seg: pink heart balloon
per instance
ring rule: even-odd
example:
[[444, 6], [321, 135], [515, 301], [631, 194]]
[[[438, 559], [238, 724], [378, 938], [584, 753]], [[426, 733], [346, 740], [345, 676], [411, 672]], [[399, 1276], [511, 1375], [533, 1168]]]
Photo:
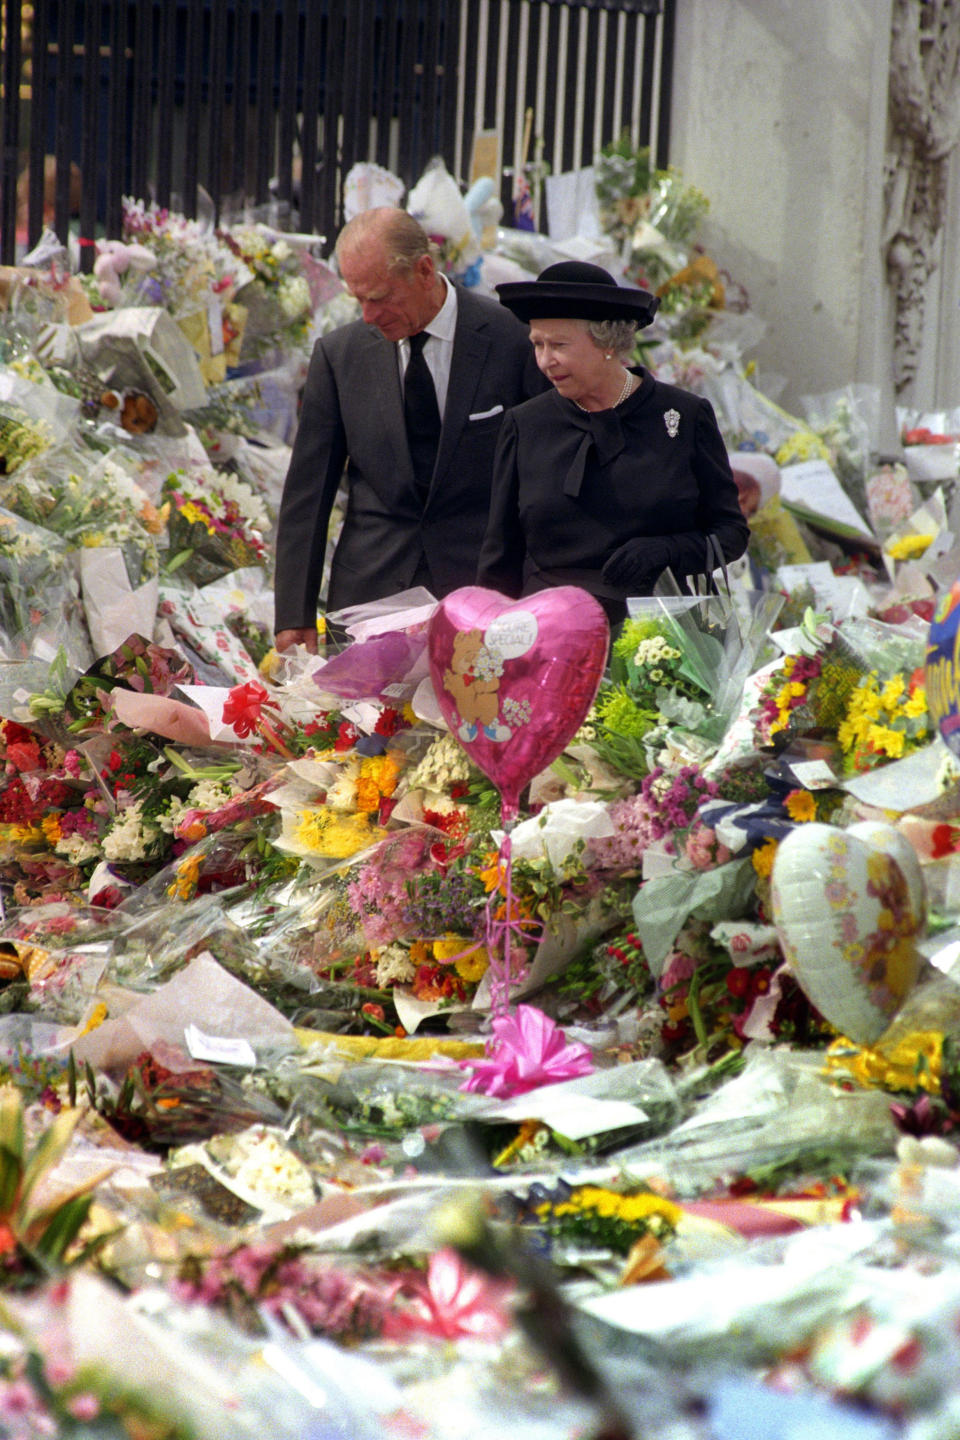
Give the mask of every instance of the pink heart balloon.
[[609, 626], [602, 606], [584, 590], [571, 586], [548, 589], [515, 602], [482, 587], [464, 587], [445, 597], [431, 619], [428, 636], [430, 670], [437, 701], [453, 735], [500, 792], [504, 824], [516, 820], [522, 788], [559, 755], [585, 719], [596, 696], [605, 665], [609, 641]]

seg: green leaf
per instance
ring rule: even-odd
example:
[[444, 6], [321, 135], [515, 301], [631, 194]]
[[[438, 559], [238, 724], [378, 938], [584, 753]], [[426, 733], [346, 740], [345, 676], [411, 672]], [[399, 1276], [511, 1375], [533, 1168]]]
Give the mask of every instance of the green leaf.
[[[80, 1231], [88, 1216], [93, 1199], [92, 1195], [84, 1195], [67, 1201], [54, 1211], [39, 1236], [29, 1247], [31, 1252], [47, 1263], [61, 1263], [65, 1253]], [[33, 1224], [42, 1223], [46, 1216], [42, 1216]]]
[[80, 1112], [75, 1110], [62, 1110], [37, 1142], [30, 1154], [23, 1169], [23, 1180], [20, 1201], [21, 1210], [25, 1206], [34, 1187], [43, 1174], [57, 1163], [69, 1146]]
[[22, 1176], [22, 1158], [5, 1146], [0, 1145], [0, 1217], [6, 1217], [10, 1215], [17, 1203]]

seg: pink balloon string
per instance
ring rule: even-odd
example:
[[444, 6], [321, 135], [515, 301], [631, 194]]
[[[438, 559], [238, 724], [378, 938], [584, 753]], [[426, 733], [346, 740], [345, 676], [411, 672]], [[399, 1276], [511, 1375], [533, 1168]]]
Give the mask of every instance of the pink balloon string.
[[[515, 910], [512, 883], [512, 846], [508, 827], [501, 842], [498, 855], [498, 864], [503, 876], [502, 887], [498, 885], [488, 900], [486, 908], [485, 939], [489, 963], [490, 1010], [493, 1018], [506, 1014], [509, 1009], [511, 987], [514, 978], [512, 973], [513, 951], [512, 937], [515, 932], [521, 942], [526, 934], [529, 939], [530, 921], [522, 918]], [[497, 913], [501, 908], [503, 912], [502, 919]], [[503, 905], [498, 903], [502, 893]]]

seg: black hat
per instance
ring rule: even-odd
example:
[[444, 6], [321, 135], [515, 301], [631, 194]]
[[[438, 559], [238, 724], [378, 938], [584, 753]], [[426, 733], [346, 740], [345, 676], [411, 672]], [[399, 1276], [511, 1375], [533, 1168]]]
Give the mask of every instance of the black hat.
[[501, 302], [523, 321], [541, 318], [602, 320], [615, 319], [634, 320], [641, 329], [652, 322], [660, 303], [657, 296], [643, 290], [622, 286], [602, 267], [582, 261], [563, 261], [545, 268], [534, 281], [503, 283], [495, 287]]

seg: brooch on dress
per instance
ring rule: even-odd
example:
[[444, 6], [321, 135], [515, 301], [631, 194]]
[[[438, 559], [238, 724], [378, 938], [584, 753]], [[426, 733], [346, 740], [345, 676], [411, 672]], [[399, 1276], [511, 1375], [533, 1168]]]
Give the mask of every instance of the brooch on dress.
[[664, 413], [664, 420], [669, 438], [675, 438], [678, 433], [680, 418], [680, 413], [675, 409], [672, 408]]

